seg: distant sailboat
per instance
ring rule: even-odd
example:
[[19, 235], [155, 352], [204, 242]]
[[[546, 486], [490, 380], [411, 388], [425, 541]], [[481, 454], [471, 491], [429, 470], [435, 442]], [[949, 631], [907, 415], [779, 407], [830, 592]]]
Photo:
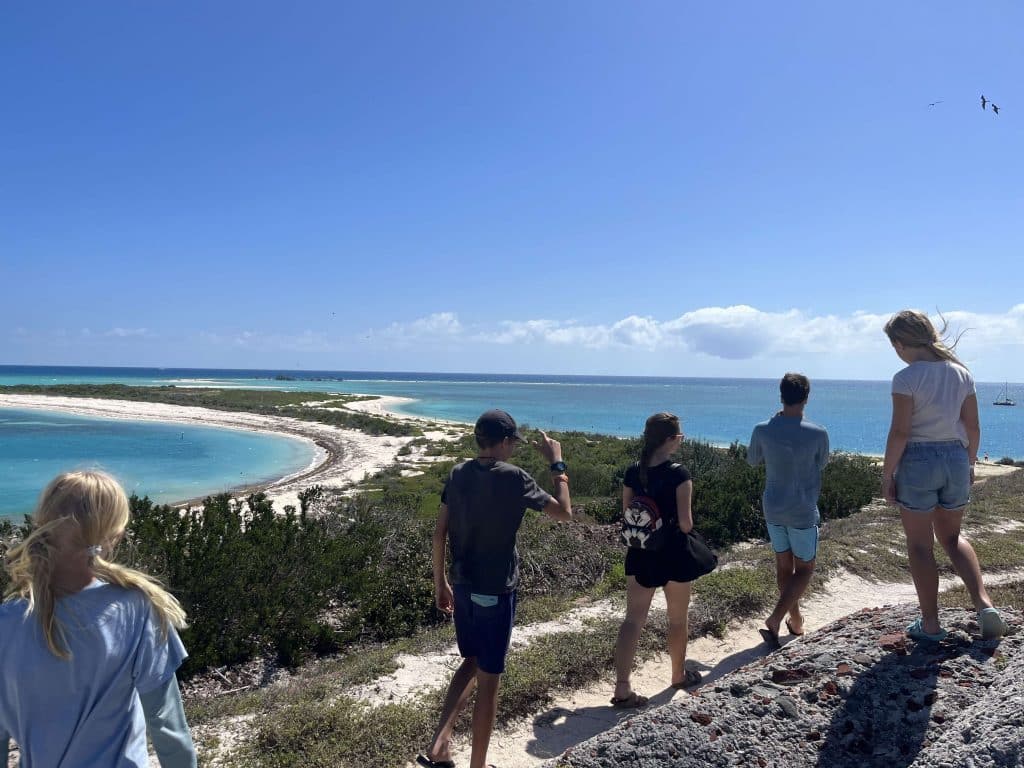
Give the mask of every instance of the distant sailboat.
[[1002, 406], [1014, 406], [1016, 405], [1015, 401], [1009, 398], [1008, 393], [1008, 385], [1004, 381], [1004, 388], [997, 399], [993, 403], [993, 405]]

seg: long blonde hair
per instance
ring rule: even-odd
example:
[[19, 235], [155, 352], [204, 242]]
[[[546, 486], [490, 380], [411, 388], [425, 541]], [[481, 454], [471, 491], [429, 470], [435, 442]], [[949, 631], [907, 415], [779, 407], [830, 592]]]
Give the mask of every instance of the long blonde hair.
[[165, 638], [169, 627], [184, 628], [186, 615], [179, 602], [154, 579], [139, 571], [112, 562], [113, 549], [124, 532], [130, 517], [128, 500], [123, 489], [110, 475], [97, 471], [76, 471], [61, 474], [52, 480], [43, 492], [33, 515], [33, 528], [26, 538], [8, 551], [4, 561], [11, 580], [4, 599], [18, 597], [28, 600], [28, 611], [35, 614], [40, 622], [49, 650], [61, 659], [70, 659], [65, 629], [55, 613], [57, 594], [53, 582], [54, 571], [59, 558], [67, 557], [69, 547], [78, 548], [89, 557], [90, 569], [95, 576], [110, 584], [142, 591], [150, 601], [159, 619], [162, 633]]
[[945, 341], [949, 323], [940, 315], [943, 324], [941, 330], [937, 331], [926, 314], [912, 310], [904, 310], [893, 315], [883, 328], [891, 342], [898, 342], [907, 347], [926, 347], [938, 358], [966, 367], [953, 352], [959, 340], [959, 335], [951, 344]]

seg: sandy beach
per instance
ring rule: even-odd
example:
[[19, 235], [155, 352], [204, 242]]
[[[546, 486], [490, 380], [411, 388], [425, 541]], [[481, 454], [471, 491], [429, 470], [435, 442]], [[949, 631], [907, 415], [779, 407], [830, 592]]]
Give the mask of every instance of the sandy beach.
[[[394, 463], [401, 448], [414, 438], [371, 434], [293, 418], [194, 407], [132, 401], [30, 395], [0, 394], [0, 407], [42, 410], [100, 418], [161, 422], [220, 427], [288, 436], [309, 442], [315, 447], [314, 459], [302, 470], [261, 486], [244, 486], [225, 489], [239, 496], [257, 490], [264, 490], [279, 509], [288, 504], [298, 507], [298, 493], [312, 484], [343, 488]], [[377, 400], [359, 401], [353, 404], [360, 410], [406, 421], [415, 421], [429, 428], [432, 424], [390, 410], [407, 398], [381, 397]], [[444, 431], [427, 432], [428, 437], [444, 436]], [[181, 504], [194, 500], [180, 499]]]

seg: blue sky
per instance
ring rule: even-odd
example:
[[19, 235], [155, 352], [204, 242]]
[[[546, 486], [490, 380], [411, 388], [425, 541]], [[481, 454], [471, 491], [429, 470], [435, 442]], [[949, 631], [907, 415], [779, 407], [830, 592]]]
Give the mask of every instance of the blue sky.
[[[6, 4], [0, 32], [0, 363], [759, 376], [797, 367], [819, 377], [887, 378], [898, 365], [879, 328], [889, 313], [905, 307], [944, 311], [966, 334], [960, 350], [981, 380], [1024, 379], [1024, 234], [1024, 88], [1023, 5], [1006, 1], [956, 3], [403, 2]], [[1003, 108], [999, 116], [979, 106], [982, 92]]]

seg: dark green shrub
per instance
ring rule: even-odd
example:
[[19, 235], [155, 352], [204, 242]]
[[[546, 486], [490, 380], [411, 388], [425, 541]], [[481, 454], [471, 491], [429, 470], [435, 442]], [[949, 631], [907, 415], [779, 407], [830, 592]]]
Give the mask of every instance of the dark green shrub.
[[190, 673], [207, 667], [242, 662], [257, 654], [273, 650], [283, 664], [296, 664], [314, 643], [324, 645], [323, 613], [329, 604], [344, 564], [337, 556], [341, 539], [331, 531], [332, 519], [310, 519], [303, 511], [278, 514], [263, 494], [250, 496], [246, 511], [225, 495], [208, 498], [202, 509], [186, 513], [167, 506], [155, 505], [147, 498], [131, 497], [132, 517], [125, 548], [127, 563], [162, 579], [183, 604], [189, 615], [189, 627], [181, 634], [190, 654], [185, 671]]
[[874, 459], [863, 456], [839, 453], [833, 453], [822, 474], [822, 488], [819, 503], [819, 509], [823, 519], [835, 519], [849, 516], [870, 502], [879, 492], [881, 481], [881, 467]]

